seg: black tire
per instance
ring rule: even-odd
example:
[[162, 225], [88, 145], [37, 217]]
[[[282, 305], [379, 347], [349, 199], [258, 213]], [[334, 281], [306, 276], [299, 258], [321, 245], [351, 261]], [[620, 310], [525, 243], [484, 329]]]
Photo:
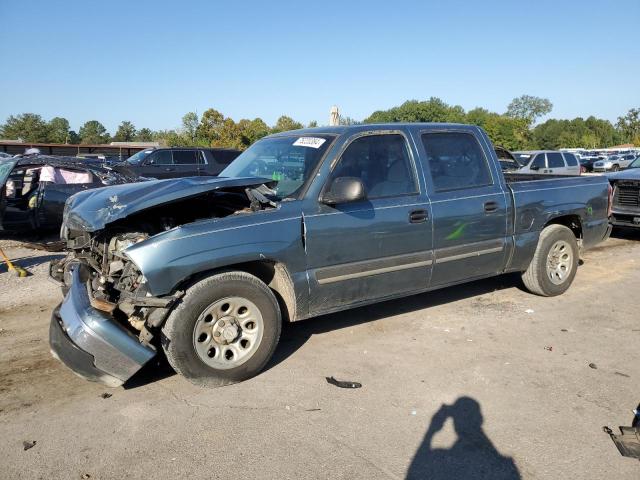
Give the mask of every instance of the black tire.
[[[272, 356], [278, 343], [281, 331], [281, 314], [276, 297], [266, 284], [253, 275], [238, 271], [228, 271], [210, 276], [190, 286], [178, 306], [173, 309], [163, 327], [161, 334], [162, 346], [169, 362], [176, 372], [182, 375], [197, 386], [217, 387], [235, 383], [254, 377], [263, 369]], [[209, 306], [223, 298], [240, 296], [249, 300], [259, 309], [264, 325], [262, 338], [255, 352], [242, 364], [228, 369], [218, 369], [206, 364], [199, 356], [194, 346], [194, 329], [199, 318]]]
[[[527, 289], [532, 293], [547, 297], [560, 295], [568, 289], [574, 280], [577, 270], [579, 259], [579, 251], [576, 238], [574, 234], [568, 227], [561, 225], [550, 225], [545, 228], [541, 232], [536, 250], [529, 266], [522, 276], [523, 281]], [[556, 242], [563, 240], [570, 246], [572, 253], [571, 269], [569, 273], [560, 284], [553, 283], [547, 273], [547, 264], [549, 253]]]
[[612, 171], [615, 172], [619, 171], [620, 169], [619, 165], [613, 165], [612, 167]]

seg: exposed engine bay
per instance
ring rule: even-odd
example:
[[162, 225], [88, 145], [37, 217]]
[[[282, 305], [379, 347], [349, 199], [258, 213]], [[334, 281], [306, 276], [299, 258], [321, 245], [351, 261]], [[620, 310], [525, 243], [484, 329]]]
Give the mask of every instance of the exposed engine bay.
[[71, 269], [77, 269], [82, 280], [87, 286], [91, 305], [96, 309], [109, 314], [132, 333], [138, 336], [141, 342], [149, 345], [155, 336], [154, 331], [161, 326], [174, 303], [184, 294], [179, 290], [167, 296], [159, 297], [150, 296], [145, 277], [125, 252], [128, 247], [146, 240], [162, 232], [203, 220], [250, 214], [257, 211], [276, 207], [277, 203], [272, 200], [274, 191], [264, 185], [249, 187], [228, 187], [165, 203], [140, 211], [109, 224], [105, 228], [94, 232], [69, 229], [63, 222], [62, 233], [67, 245], [68, 255], [64, 260], [51, 262], [50, 276], [60, 283], [65, 291], [71, 284]]

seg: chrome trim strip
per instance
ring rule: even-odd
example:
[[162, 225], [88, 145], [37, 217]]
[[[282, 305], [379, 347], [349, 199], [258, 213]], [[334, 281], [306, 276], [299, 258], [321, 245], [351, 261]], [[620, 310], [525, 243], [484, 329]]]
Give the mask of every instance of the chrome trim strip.
[[[399, 255], [368, 260], [335, 265], [318, 269], [314, 272], [316, 281], [321, 285], [347, 280], [387, 273], [426, 266], [433, 265], [432, 254], [428, 251], [415, 253]], [[407, 263], [393, 264], [403, 260], [407, 261]]]
[[[369, 207], [361, 209], [346, 211], [339, 211], [322, 213], [314, 214], [305, 214], [305, 218], [309, 218], [318, 217], [341, 214], [346, 215], [359, 212], [366, 211], [375, 211], [398, 208], [416, 206], [423, 206], [428, 207], [430, 203], [426, 202], [419, 202], [417, 203], [404, 204], [398, 205], [376, 206]], [[417, 196], [415, 193], [413, 196]], [[393, 198], [392, 196], [387, 198]]]
[[436, 258], [436, 264], [443, 263], [473, 257], [479, 256], [487, 254], [496, 253], [500, 252], [504, 250], [503, 246], [499, 247], [481, 250], [460, 254], [440, 258]]

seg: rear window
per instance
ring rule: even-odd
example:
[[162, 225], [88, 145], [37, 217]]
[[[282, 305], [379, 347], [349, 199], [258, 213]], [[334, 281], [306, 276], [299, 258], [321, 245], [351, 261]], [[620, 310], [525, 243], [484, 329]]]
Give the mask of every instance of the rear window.
[[577, 166], [578, 164], [577, 158], [573, 154], [569, 153], [565, 153], [564, 155], [568, 166]]
[[548, 168], [560, 168], [565, 167], [565, 164], [561, 153], [555, 152], [551, 152], [553, 153], [547, 153], [547, 156]]

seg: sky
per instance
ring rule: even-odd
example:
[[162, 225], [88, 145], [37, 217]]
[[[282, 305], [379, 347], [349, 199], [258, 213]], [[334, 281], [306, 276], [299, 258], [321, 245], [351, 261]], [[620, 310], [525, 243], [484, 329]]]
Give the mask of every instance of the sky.
[[38, 113], [47, 120], [57, 115], [67, 118], [76, 132], [86, 120], [98, 119], [112, 132], [123, 119], [131, 121], [139, 128], [164, 129], [179, 128], [184, 113], [214, 108], [235, 120], [259, 117], [271, 125], [284, 113], [305, 124], [313, 120], [327, 125], [331, 105], [339, 106], [341, 114], [361, 121], [374, 111], [394, 107], [409, 99], [427, 100], [431, 95], [468, 109], [478, 106], [502, 113], [513, 98], [525, 94], [549, 98], [555, 106], [549, 117], [564, 118], [593, 115], [613, 121], [630, 109], [640, 107], [640, 0], [541, 0], [534, 2], [506, 0], [462, 1], [254, 1], [187, 1], [142, 0], [64, 1], [0, 0], [0, 124], [10, 115], [28, 112]]

